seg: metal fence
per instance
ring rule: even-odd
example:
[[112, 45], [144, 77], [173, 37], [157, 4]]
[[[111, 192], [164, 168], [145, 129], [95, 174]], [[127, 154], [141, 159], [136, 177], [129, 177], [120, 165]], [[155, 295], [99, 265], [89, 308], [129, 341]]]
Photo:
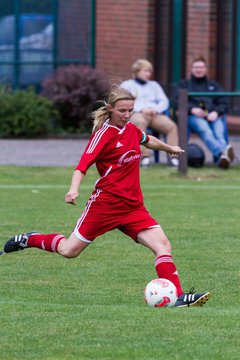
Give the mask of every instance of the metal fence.
[[39, 87], [44, 77], [51, 72], [58, 66], [68, 64], [86, 64], [95, 66], [95, 0], [42, 0], [38, 2], [34, 0], [9, 0], [0, 2], [0, 83], [4, 83], [11, 84], [14, 88], [25, 87], [32, 85]]

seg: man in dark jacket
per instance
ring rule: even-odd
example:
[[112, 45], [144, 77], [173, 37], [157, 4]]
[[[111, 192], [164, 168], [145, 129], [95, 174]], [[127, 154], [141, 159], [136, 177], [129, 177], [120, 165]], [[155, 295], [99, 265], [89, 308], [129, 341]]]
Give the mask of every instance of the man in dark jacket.
[[[192, 96], [188, 98], [188, 111], [189, 115], [188, 120], [188, 126], [190, 131], [196, 133], [206, 145], [213, 155], [214, 160], [219, 167], [227, 169], [234, 158], [234, 154], [233, 147], [227, 143], [225, 135], [225, 125], [221, 117], [228, 111], [228, 103], [225, 97], [203, 96]], [[173, 104], [174, 108], [177, 109], [179, 89], [186, 89], [190, 92], [217, 92], [224, 91], [222, 87], [216, 81], [212, 81], [207, 78], [207, 67], [205, 59], [200, 56], [193, 60], [191, 67], [191, 78], [180, 81], [174, 93]]]

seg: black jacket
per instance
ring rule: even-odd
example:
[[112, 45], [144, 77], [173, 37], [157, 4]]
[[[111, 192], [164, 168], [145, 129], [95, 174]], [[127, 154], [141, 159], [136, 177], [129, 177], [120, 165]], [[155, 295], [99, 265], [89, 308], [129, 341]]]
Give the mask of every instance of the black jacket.
[[[191, 79], [181, 80], [178, 84], [175, 90], [172, 102], [174, 109], [178, 109], [178, 95], [179, 89], [186, 89], [190, 92], [223, 92], [224, 90], [220, 84], [215, 81], [209, 80], [205, 77], [201, 78], [197, 78], [192, 75]], [[217, 97], [212, 96], [206, 97], [203, 96], [193, 97], [192, 96], [188, 98], [188, 110], [190, 114], [193, 107], [200, 107], [209, 112], [214, 111], [218, 112], [219, 115], [222, 115], [228, 111], [228, 102], [226, 98], [221, 96]]]

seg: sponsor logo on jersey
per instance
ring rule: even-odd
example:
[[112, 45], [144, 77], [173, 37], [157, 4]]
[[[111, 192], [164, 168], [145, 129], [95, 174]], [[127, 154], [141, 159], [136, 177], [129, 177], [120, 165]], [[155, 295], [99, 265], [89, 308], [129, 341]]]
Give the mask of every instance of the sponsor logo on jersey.
[[120, 165], [125, 164], [135, 160], [140, 159], [140, 154], [135, 150], [132, 150], [128, 151], [121, 156], [118, 162], [118, 166], [122, 166]]

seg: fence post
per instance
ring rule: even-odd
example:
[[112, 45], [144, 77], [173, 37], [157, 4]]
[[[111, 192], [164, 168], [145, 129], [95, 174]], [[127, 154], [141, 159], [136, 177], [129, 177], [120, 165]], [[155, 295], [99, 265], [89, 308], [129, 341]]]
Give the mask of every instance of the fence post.
[[185, 151], [184, 155], [180, 156], [179, 159], [179, 169], [178, 169], [180, 174], [185, 175], [187, 174], [187, 169], [188, 163], [187, 165], [188, 154], [187, 150], [188, 136], [188, 128], [187, 124], [188, 114], [188, 97], [187, 90], [185, 89], [180, 89], [179, 91], [178, 106], [178, 123], [179, 139], [179, 143], [180, 147], [184, 149]]

